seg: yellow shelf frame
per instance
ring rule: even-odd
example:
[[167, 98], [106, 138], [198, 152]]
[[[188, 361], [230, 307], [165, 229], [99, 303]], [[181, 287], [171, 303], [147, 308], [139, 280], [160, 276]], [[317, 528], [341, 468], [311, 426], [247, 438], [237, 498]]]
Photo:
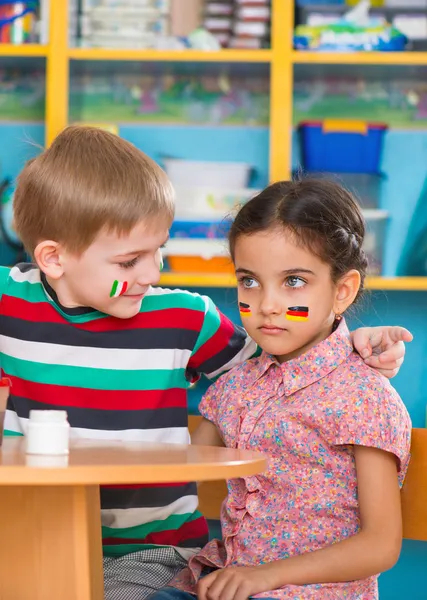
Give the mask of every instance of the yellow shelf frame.
[[[8, 44], [0, 45], [0, 57], [46, 57], [46, 145], [50, 144], [56, 136], [68, 123], [69, 81], [70, 61], [116, 61], [123, 60], [147, 62], [170, 62], [263, 63], [270, 65], [270, 180], [275, 181], [288, 178], [290, 174], [291, 158], [293, 69], [298, 64], [427, 65], [427, 52], [395, 52], [335, 53], [297, 52], [292, 49], [292, 42], [294, 2], [290, 0], [272, 0], [273, 13], [271, 50], [238, 50], [228, 49], [215, 52], [205, 52], [191, 49], [182, 51], [73, 48], [68, 48], [68, 0], [50, 0], [49, 44], [45, 46], [28, 44], [20, 46]], [[236, 285], [233, 275], [190, 274], [164, 273], [161, 281], [166, 285], [189, 286], [228, 287]], [[371, 289], [404, 290], [427, 290], [427, 278], [388, 278], [378, 277], [369, 279], [367, 283]]]
[[[199, 273], [190, 273], [166, 272], [162, 274], [160, 284], [164, 286], [179, 287], [202, 287], [227, 288], [236, 286], [236, 279], [234, 275], [226, 273], [219, 274]], [[376, 290], [405, 291], [427, 291], [427, 277], [368, 277], [366, 281], [365, 289]]]
[[0, 57], [46, 57], [48, 53], [48, 46], [41, 45], [35, 44], [24, 44], [20, 45], [12, 44], [0, 44]]
[[68, 51], [68, 58], [72, 60], [111, 60], [115, 61], [128, 60], [133, 61], [156, 62], [220, 62], [267, 63], [271, 62], [273, 54], [271, 50], [253, 50], [225, 49], [220, 51], [180, 50], [175, 50], [125, 49], [91, 48], [70, 48]]
[[388, 65], [396, 66], [397, 65], [427, 65], [427, 52], [320, 52], [298, 51], [292, 51], [291, 56], [291, 60], [293, 64], [335, 64]]

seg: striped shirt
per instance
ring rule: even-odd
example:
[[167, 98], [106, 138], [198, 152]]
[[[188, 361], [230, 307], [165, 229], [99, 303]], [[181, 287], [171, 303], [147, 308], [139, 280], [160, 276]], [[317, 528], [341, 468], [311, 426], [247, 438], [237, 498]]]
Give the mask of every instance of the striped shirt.
[[[0, 267], [0, 348], [2, 373], [11, 379], [12, 386], [5, 417], [5, 435], [25, 435], [30, 409], [61, 409], [67, 411], [73, 438], [177, 443], [188, 444], [187, 388], [203, 374], [214, 376], [251, 356], [256, 348], [242, 329], [221, 314], [209, 298], [183, 291], [153, 288], [145, 295], [139, 314], [129, 319], [119, 319], [86, 307], [68, 308], [61, 306], [54, 292], [35, 265], [23, 264], [10, 269]], [[101, 486], [102, 527], [104, 555], [119, 556], [155, 545], [194, 548], [204, 545], [207, 538], [207, 524], [199, 511], [196, 485], [191, 482], [183, 484]]]

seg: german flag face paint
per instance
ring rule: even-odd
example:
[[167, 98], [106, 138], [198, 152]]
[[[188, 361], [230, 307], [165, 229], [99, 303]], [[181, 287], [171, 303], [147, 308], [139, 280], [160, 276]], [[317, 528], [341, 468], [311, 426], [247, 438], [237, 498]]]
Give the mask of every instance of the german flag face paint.
[[252, 312], [249, 304], [244, 304], [246, 303], [239, 302], [240, 317], [244, 318], [252, 316]]
[[110, 294], [110, 298], [116, 298], [122, 295], [127, 291], [128, 287], [128, 282], [120, 282], [116, 280], [115, 280], [112, 287]]
[[299, 322], [308, 321], [309, 311], [308, 307], [300, 306], [295, 306], [293, 307], [289, 307], [286, 313], [286, 319], [292, 321]]

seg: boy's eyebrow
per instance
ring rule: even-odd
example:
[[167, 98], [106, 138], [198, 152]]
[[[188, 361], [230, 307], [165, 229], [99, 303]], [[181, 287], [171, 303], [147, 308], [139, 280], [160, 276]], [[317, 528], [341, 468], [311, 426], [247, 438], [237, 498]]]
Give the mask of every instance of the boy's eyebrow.
[[[114, 257], [116, 258], [120, 258], [135, 255], [139, 254], [143, 254], [144, 252], [148, 252], [147, 248], [143, 250], [139, 249], [139, 250], [132, 251], [124, 253], [119, 254]], [[165, 240], [161, 245], [161, 247], [164, 246], [169, 240], [170, 238], [169, 234], [168, 236]]]
[[[314, 275], [314, 272], [308, 269], [302, 268], [294, 268], [282, 271], [282, 274], [287, 276], [301, 273], [305, 273]], [[236, 274], [247, 274], [252, 276], [256, 276], [256, 274], [250, 270], [245, 268], [239, 268], [237, 269], [236, 270]]]

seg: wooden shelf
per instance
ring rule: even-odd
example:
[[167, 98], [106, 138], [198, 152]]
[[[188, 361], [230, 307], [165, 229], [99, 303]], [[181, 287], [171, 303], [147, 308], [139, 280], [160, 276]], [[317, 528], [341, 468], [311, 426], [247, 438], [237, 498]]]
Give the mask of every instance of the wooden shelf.
[[[161, 278], [160, 285], [164, 286], [179, 287], [206, 287], [223, 288], [236, 286], [236, 280], [234, 275], [225, 273], [212, 274], [206, 273], [180, 273], [168, 272], [162, 274]], [[414, 291], [427, 291], [427, 277], [369, 277], [366, 281], [366, 288], [375, 290]]]
[[261, 63], [270, 63], [272, 56], [272, 50], [241, 50], [227, 49], [218, 51], [182, 50], [157, 50], [143, 49], [139, 50], [125, 49], [91, 48], [71, 48], [68, 52], [68, 57], [73, 60], [119, 60], [142, 61], [149, 62], [153, 61], [160, 62], [224, 62]]
[[24, 44], [20, 45], [16, 44], [0, 44], [0, 57], [43, 57], [47, 56], [47, 46], [40, 45], [36, 44]]
[[345, 52], [321, 52], [299, 51], [293, 51], [291, 59], [294, 64], [361, 64], [384, 65], [427, 65], [427, 52]]

